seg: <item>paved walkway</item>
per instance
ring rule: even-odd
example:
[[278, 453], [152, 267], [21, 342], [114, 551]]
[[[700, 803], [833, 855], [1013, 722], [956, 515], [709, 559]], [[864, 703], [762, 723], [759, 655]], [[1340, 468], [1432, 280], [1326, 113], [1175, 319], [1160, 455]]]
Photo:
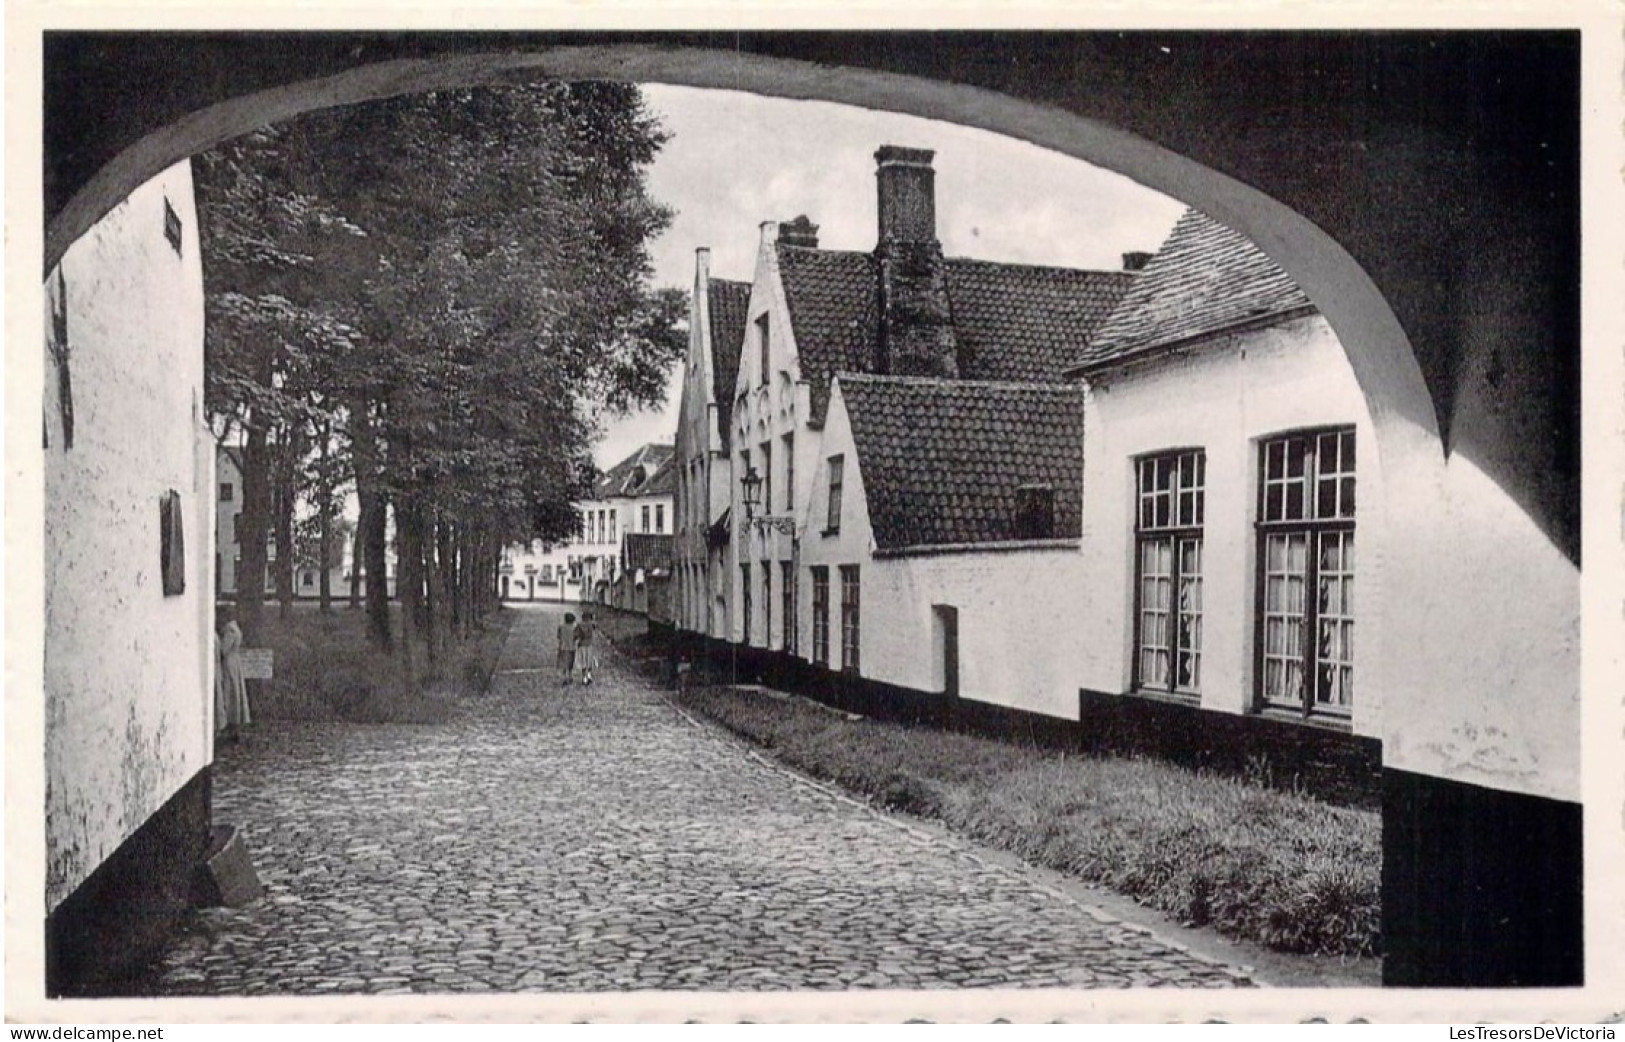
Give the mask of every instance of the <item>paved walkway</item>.
[[968, 844], [936, 837], [766, 764], [736, 739], [686, 717], [611, 654], [595, 686], [564, 687], [555, 679], [553, 633], [558, 610], [520, 607], [492, 693], [471, 703], [450, 723], [436, 726], [266, 725], [247, 749], [232, 749], [216, 768], [216, 819], [242, 827], [268, 896], [248, 908], [207, 910], [201, 930], [179, 941], [158, 970], [158, 993], [180, 995], [547, 991], [1015, 987], [1228, 986], [1248, 983], [1241, 971], [1199, 958], [1073, 900], [1029, 872], [984, 859]]

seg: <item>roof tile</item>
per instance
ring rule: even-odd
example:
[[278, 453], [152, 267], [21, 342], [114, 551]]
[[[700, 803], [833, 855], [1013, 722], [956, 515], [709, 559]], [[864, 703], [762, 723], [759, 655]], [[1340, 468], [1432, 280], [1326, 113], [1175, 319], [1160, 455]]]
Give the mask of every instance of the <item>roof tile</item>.
[[1150, 354], [1241, 325], [1311, 307], [1312, 303], [1291, 277], [1247, 238], [1193, 209], [1182, 215], [1166, 241], [1093, 335], [1091, 343], [1074, 356], [1073, 371], [1086, 372]]
[[838, 384], [849, 415], [876, 545], [882, 551], [929, 545], [990, 544], [1027, 539], [1018, 524], [1019, 490], [1022, 485], [1049, 484], [1054, 490], [1054, 536], [1075, 539], [1081, 534], [1084, 399], [1082, 389], [1073, 385], [996, 382], [841, 374]]
[[708, 280], [709, 321], [711, 334], [712, 380], [712, 394], [717, 405], [724, 449], [728, 448], [731, 410], [747, 316], [751, 286], [748, 282], [712, 278]]

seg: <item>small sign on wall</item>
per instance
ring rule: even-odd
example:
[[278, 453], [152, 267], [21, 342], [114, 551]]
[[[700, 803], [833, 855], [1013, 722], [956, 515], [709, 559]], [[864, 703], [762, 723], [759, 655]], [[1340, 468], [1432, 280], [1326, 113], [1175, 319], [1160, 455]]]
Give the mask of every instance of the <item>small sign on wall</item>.
[[243, 648], [239, 653], [244, 680], [273, 680], [273, 670], [274, 650], [269, 648]]
[[183, 515], [179, 493], [171, 489], [161, 497], [160, 506], [161, 559], [160, 564], [164, 596], [173, 596], [185, 593], [185, 559]]

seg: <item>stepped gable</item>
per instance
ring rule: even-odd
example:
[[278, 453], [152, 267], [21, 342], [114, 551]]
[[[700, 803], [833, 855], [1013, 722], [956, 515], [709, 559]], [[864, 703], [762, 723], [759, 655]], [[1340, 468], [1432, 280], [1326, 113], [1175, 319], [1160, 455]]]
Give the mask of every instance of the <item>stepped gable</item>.
[[1081, 536], [1084, 403], [1082, 388], [1064, 384], [1037, 384], [842, 374], [838, 384], [850, 419], [871, 525], [879, 551], [923, 546], [996, 544], [1031, 539], [1021, 525], [1022, 486], [1048, 485], [1053, 491], [1052, 537], [1076, 539]]
[[1247, 238], [1195, 210], [1189, 210], [1179, 219], [1166, 242], [1139, 275], [1069, 368], [1069, 372], [1083, 374], [1141, 358], [1231, 329], [1304, 311], [1314, 305], [1290, 276]]

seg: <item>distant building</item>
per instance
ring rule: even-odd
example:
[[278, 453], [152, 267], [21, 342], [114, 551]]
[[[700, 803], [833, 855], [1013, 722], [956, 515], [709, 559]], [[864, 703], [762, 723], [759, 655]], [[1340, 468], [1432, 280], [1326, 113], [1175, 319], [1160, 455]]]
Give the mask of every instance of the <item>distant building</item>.
[[[933, 156], [929, 151], [886, 146], [877, 151], [878, 243], [872, 252], [821, 250], [815, 225], [806, 219], [763, 223], [755, 273], [742, 321], [711, 322], [710, 337], [690, 335], [689, 380], [710, 375], [715, 402], [685, 384], [685, 412], [680, 433], [691, 468], [698, 468], [700, 438], [709, 439], [707, 494], [721, 483], [729, 488], [726, 506], [713, 499], [704, 505], [709, 552], [704, 588], [692, 573], [679, 585], [678, 626], [739, 645], [810, 661], [811, 557], [825, 526], [808, 505], [824, 484], [852, 460], [823, 444], [833, 385], [839, 375], [859, 374], [992, 384], [1055, 384], [1135, 276], [1131, 271], [1088, 271], [945, 257], [936, 237]], [[701, 480], [691, 474], [686, 529], [679, 540], [679, 563], [694, 564], [699, 534]], [[731, 402], [723, 409], [717, 357], [737, 357]], [[743, 337], [736, 354], [716, 344], [724, 328]], [[713, 440], [703, 428], [713, 412], [722, 428]], [[697, 286], [715, 294], [718, 282], [697, 276]], [[746, 488], [756, 499], [746, 514]]]
[[696, 271], [689, 316], [689, 339], [676, 437], [676, 464], [674, 568], [675, 622], [679, 628], [693, 634], [724, 638], [728, 629], [725, 589], [730, 570], [731, 493], [730, 418], [752, 284], [709, 277], [709, 249], [696, 251]]
[[499, 570], [499, 595], [507, 600], [572, 600], [610, 604], [616, 600], [615, 588], [623, 568], [623, 542], [628, 535], [639, 533], [668, 535], [673, 532], [676, 482], [673, 445], [647, 443], [606, 472], [596, 484], [594, 497], [576, 504], [581, 533], [574, 539], [558, 545], [538, 542], [506, 548]]

